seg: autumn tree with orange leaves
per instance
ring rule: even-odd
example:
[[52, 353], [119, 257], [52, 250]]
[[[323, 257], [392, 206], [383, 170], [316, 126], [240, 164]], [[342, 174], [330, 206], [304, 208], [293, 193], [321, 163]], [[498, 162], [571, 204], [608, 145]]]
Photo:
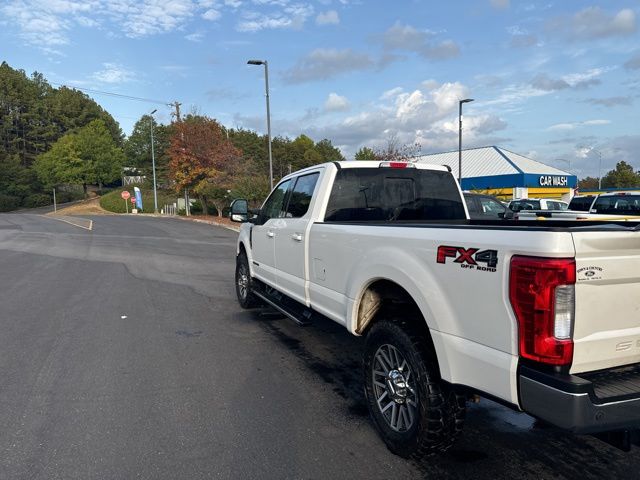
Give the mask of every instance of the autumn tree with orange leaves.
[[227, 191], [233, 188], [234, 182], [242, 170], [242, 152], [238, 149], [227, 139], [222, 127], [217, 121], [206, 116], [194, 115], [189, 115], [182, 121], [174, 124], [174, 128], [169, 149], [170, 160], [169, 165], [170, 177], [175, 183], [175, 187], [178, 192], [188, 189], [193, 191], [202, 204], [204, 215], [208, 214], [209, 206], [216, 208], [220, 217], [227, 200]]

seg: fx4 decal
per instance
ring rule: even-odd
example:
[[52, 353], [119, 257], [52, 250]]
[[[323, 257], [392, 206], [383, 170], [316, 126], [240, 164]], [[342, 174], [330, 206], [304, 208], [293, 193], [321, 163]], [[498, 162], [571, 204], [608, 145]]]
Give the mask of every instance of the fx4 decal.
[[[481, 250], [478, 248], [467, 248], [461, 247], [440, 245], [437, 250], [437, 263], [446, 264], [447, 258], [452, 258], [454, 263], [460, 264], [461, 268], [473, 269], [481, 271], [496, 272], [496, 268], [498, 263], [498, 250]], [[481, 263], [486, 265], [478, 265]]]

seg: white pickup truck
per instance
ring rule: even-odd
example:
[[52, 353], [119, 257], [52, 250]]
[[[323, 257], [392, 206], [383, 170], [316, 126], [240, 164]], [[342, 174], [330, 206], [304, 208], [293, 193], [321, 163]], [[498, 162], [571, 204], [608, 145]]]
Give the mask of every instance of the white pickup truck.
[[246, 199], [233, 201], [231, 219], [242, 221], [237, 248], [236, 287], [239, 304], [246, 309], [267, 303], [300, 323], [321, 315], [345, 326], [354, 335], [365, 335], [364, 384], [370, 414], [385, 443], [396, 454], [414, 458], [448, 449], [462, 429], [468, 396], [482, 395], [576, 433], [618, 432], [623, 440], [640, 427], [640, 230], [634, 222], [559, 222], [470, 220], [458, 185], [447, 167], [399, 162], [350, 162], [326, 163], [293, 173], [281, 179], [261, 208], [249, 219]]

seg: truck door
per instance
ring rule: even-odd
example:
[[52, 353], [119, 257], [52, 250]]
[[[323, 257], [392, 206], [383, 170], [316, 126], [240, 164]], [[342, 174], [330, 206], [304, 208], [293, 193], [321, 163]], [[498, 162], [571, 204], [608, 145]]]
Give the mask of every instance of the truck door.
[[302, 303], [306, 303], [306, 282], [308, 278], [308, 245], [307, 234], [310, 221], [310, 207], [315, 187], [321, 172], [317, 171], [302, 175], [294, 179], [295, 184], [292, 186], [285, 209], [284, 215], [274, 223], [275, 231], [275, 249], [276, 283], [278, 290]]
[[275, 286], [275, 225], [284, 213], [284, 209], [289, 189], [291, 185], [291, 180], [289, 179], [280, 183], [266, 200], [261, 209], [251, 234], [252, 270], [255, 277], [272, 286]]

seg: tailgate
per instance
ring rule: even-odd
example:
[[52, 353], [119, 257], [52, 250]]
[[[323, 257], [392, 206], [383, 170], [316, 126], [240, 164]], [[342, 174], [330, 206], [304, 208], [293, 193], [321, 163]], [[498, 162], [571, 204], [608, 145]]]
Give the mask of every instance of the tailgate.
[[576, 251], [576, 268], [574, 344], [574, 355], [571, 373], [587, 372], [617, 366], [640, 362], [640, 231], [596, 231], [572, 232]]

